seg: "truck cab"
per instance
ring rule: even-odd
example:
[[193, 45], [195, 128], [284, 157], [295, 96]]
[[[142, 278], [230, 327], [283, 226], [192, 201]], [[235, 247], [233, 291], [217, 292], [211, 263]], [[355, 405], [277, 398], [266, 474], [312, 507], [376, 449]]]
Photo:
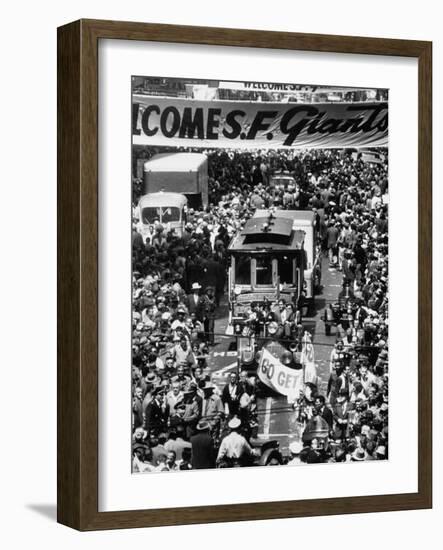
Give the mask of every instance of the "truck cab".
[[182, 236], [186, 219], [187, 198], [178, 193], [158, 192], [144, 195], [140, 198], [138, 206], [139, 228], [144, 240], [151, 235], [150, 228], [157, 222], [161, 224], [167, 231], [173, 229], [178, 236]]

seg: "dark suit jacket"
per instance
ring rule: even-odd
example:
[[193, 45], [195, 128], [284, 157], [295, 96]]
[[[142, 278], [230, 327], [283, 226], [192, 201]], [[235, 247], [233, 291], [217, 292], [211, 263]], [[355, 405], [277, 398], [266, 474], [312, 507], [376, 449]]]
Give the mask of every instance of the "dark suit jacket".
[[341, 376], [338, 376], [335, 384], [335, 389], [337, 393], [342, 389], [347, 389], [349, 394], [350, 393], [350, 389], [351, 383], [349, 379], [346, 379], [343, 375], [339, 375]]
[[191, 437], [192, 453], [192, 465], [193, 469], [207, 469], [215, 467], [215, 453], [213, 441], [208, 432], [200, 432]]
[[145, 428], [148, 433], [158, 433], [163, 430], [165, 425], [166, 413], [162, 409], [155, 399], [150, 402], [146, 408], [145, 417]]
[[332, 410], [325, 406], [321, 414], [322, 418], [327, 422], [330, 428], [331, 430], [333, 426], [333, 415]]
[[194, 298], [192, 294], [187, 296], [186, 301], [186, 305], [190, 314], [195, 313], [197, 319], [201, 321], [203, 320], [204, 316], [205, 305], [205, 301], [203, 296], [199, 296], [199, 299], [196, 305]]
[[334, 414], [333, 414], [335, 422], [335, 438], [344, 438], [348, 437], [349, 433], [349, 422], [341, 424], [336, 421], [341, 420], [349, 420], [349, 414], [353, 409], [353, 405], [347, 401], [346, 410], [344, 410], [344, 405], [337, 403], [334, 407]]
[[203, 287], [212, 286], [216, 288], [220, 286], [220, 282], [218, 281], [221, 272], [219, 263], [211, 259], [208, 259], [203, 262], [204, 276]]
[[242, 385], [238, 383], [237, 384], [234, 394], [234, 400], [231, 396], [229, 389], [229, 382], [223, 389], [221, 397], [223, 404], [227, 403], [229, 408], [229, 414], [238, 414], [240, 396], [244, 393], [244, 389]]

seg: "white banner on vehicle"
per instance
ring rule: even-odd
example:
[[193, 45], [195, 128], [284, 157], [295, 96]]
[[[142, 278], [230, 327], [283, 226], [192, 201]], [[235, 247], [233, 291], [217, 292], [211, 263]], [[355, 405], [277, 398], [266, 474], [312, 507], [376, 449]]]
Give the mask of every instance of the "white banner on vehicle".
[[284, 365], [266, 349], [263, 348], [258, 368], [258, 374], [259, 378], [262, 382], [273, 390], [288, 397], [288, 401], [294, 401], [299, 397], [300, 393], [304, 386], [303, 377], [303, 370], [296, 370], [288, 368]]
[[388, 146], [388, 104], [384, 102], [303, 104], [299, 103], [277, 103], [226, 101], [210, 101], [180, 98], [151, 97], [144, 95], [133, 95], [132, 122], [133, 144], [139, 145], [186, 146], [212, 148], [322, 148], [365, 147]]

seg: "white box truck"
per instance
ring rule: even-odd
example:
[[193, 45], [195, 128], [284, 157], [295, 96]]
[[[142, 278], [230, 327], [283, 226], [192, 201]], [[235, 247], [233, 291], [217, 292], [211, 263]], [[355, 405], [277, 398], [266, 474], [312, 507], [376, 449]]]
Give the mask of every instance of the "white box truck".
[[144, 189], [146, 194], [161, 192], [170, 193], [178, 193], [187, 197], [188, 208], [200, 209], [202, 208], [206, 209], [208, 205], [208, 160], [206, 155], [202, 153], [181, 153], [167, 153], [157, 154], [144, 164]]

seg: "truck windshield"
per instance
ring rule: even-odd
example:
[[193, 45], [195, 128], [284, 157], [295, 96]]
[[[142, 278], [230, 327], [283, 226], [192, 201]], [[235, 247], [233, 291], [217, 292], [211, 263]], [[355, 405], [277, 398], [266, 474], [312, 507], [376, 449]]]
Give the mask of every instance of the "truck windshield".
[[171, 222], [180, 221], [180, 209], [177, 207], [145, 207], [142, 211], [142, 222], [145, 224], [152, 224], [156, 220], [165, 223]]
[[145, 207], [142, 211], [142, 222], [145, 224], [150, 224], [155, 223], [153, 222], [157, 220], [160, 221], [160, 207]]
[[272, 258], [269, 256], [258, 256], [256, 259], [256, 285], [272, 285]]
[[176, 207], [164, 207], [163, 206], [161, 216], [162, 214], [162, 222], [165, 223], [179, 221], [180, 219], [180, 209]]
[[237, 256], [235, 259], [235, 283], [238, 284], [251, 285], [251, 272], [250, 268], [251, 264], [251, 260], [249, 256]]

